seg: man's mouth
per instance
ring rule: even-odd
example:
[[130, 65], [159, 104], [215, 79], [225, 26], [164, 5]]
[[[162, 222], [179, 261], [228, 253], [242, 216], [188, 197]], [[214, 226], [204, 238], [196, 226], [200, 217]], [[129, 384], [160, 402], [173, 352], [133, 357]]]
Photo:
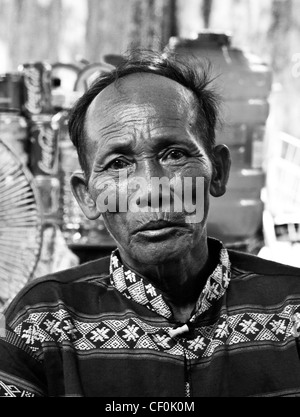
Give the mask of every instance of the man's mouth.
[[163, 231], [167, 231], [166, 229], [182, 228], [186, 228], [186, 225], [182, 223], [169, 221], [161, 220], [157, 220], [155, 221], [151, 221], [141, 226], [137, 229], [133, 233], [147, 232]]

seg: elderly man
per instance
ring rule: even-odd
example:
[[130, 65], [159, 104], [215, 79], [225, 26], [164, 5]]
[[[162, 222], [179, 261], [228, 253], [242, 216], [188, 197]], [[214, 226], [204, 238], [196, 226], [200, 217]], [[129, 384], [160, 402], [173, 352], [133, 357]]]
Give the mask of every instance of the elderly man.
[[[117, 248], [110, 257], [97, 260], [37, 280], [26, 286], [10, 305], [6, 315], [7, 329], [0, 342], [0, 392], [4, 395], [128, 397], [291, 396], [300, 395], [299, 349], [300, 299], [300, 273], [298, 269], [266, 261], [250, 255], [226, 250], [222, 243], [207, 236], [206, 225], [210, 195], [217, 197], [224, 195], [230, 167], [229, 151], [225, 145], [215, 145], [215, 129], [218, 118], [218, 100], [211, 87], [207, 72], [201, 67], [191, 68], [169, 56], [141, 53], [125, 59], [117, 69], [101, 76], [81, 98], [73, 110], [69, 125], [71, 138], [77, 149], [83, 172], [74, 173], [71, 181], [74, 194], [85, 215], [92, 220], [102, 215], [108, 230], [116, 242]], [[164, 180], [169, 187], [156, 187], [153, 179]], [[189, 188], [184, 186], [189, 178]]]

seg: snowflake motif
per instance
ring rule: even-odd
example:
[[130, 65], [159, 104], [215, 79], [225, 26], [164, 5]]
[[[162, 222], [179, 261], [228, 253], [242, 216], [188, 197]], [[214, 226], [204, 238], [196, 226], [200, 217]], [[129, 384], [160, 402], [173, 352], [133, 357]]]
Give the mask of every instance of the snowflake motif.
[[22, 339], [26, 339], [25, 342], [27, 344], [32, 344], [32, 346], [35, 342], [40, 340], [40, 334], [38, 328], [39, 327], [35, 325], [31, 325], [26, 331], [25, 329], [21, 337]]
[[200, 336], [197, 337], [197, 338], [193, 340], [188, 342], [189, 348], [194, 351], [200, 350], [204, 350], [205, 346], [206, 348], [206, 343], [204, 342], [204, 338]]
[[272, 327], [272, 333], [273, 331], [276, 335], [281, 334], [285, 334], [286, 330], [286, 327], [285, 320], [277, 320], [279, 321], [273, 320], [270, 324]]
[[211, 285], [210, 284], [208, 288], [208, 292], [207, 296], [208, 300], [212, 300], [217, 298], [219, 295], [219, 285], [215, 283]]
[[229, 286], [230, 282], [231, 281], [227, 272], [226, 271], [223, 275], [223, 285], [226, 290]]
[[171, 339], [171, 338], [165, 335], [159, 336], [161, 335], [155, 335], [153, 338], [153, 339], [158, 346], [160, 346], [165, 349], [169, 349], [170, 347], [169, 343]]
[[63, 327], [63, 330], [74, 339], [76, 339], [76, 336], [77, 330], [74, 325], [70, 320], [64, 320], [64, 322], [66, 325], [67, 326]]
[[119, 263], [117, 256], [112, 256], [111, 259], [113, 267], [116, 268], [118, 267]]
[[103, 328], [98, 328], [93, 331], [92, 330], [92, 335], [91, 340], [95, 342], [99, 341], [102, 342], [105, 340], [109, 339], [109, 335], [108, 337], [107, 334], [109, 331], [109, 329], [105, 327], [101, 327]]
[[59, 328], [60, 322], [55, 320], [49, 321], [51, 320], [46, 320], [44, 324], [45, 324], [46, 328], [45, 330], [51, 335], [53, 335], [53, 334], [57, 336], [57, 335], [61, 334], [62, 330]]
[[134, 272], [133, 274], [133, 272], [129, 270], [125, 272], [126, 279], [128, 279], [130, 283], [135, 283], [136, 281], [136, 277]]
[[250, 319], [251, 320], [243, 320], [243, 322], [239, 324], [242, 328], [242, 330], [241, 331], [247, 335], [250, 334], [256, 335], [254, 334], [260, 331], [255, 327], [257, 324], [258, 323], [254, 321]]
[[216, 337], [221, 338], [223, 338], [229, 335], [229, 333], [228, 324], [224, 321], [222, 324], [218, 325], [217, 329], [216, 330]]
[[124, 335], [122, 336], [127, 342], [131, 340], [135, 342], [139, 337], [139, 334], [138, 336], [137, 332], [139, 329], [139, 327], [132, 325], [133, 326], [128, 326], [128, 328], [124, 330]]
[[145, 284], [146, 293], [148, 294], [152, 297], [156, 297], [157, 295], [157, 293], [154, 287], [150, 284], [146, 285]]

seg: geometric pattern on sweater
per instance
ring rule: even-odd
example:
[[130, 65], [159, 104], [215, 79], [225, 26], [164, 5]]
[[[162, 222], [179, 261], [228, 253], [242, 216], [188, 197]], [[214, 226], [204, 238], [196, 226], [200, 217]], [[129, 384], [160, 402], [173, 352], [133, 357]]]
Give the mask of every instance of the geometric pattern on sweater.
[[10, 385], [5, 384], [1, 379], [0, 382], [0, 397], [26, 397], [35, 397], [35, 394], [31, 392], [27, 391], [22, 388], [19, 388], [15, 385], [8, 384]]
[[49, 346], [59, 344], [63, 346], [64, 342], [69, 342], [79, 353], [106, 352], [133, 350], [147, 352], [162, 352], [179, 358], [185, 355], [191, 359], [208, 358], [212, 356], [217, 349], [223, 347], [249, 347], [254, 341], [256, 346], [260, 343], [273, 342], [285, 343], [290, 337], [294, 338], [300, 335], [300, 305], [291, 305], [284, 306], [280, 312], [269, 314], [248, 312], [229, 316], [225, 314], [221, 315], [218, 321], [211, 326], [196, 327], [193, 336], [183, 340], [181, 337], [169, 337], [170, 327], [160, 327], [151, 325], [135, 317], [120, 319], [106, 319], [95, 322], [78, 320], [71, 317], [70, 313], [63, 309], [57, 311], [32, 313], [14, 328], [15, 332], [37, 356], [43, 355], [43, 347], [45, 343]]
[[[150, 310], [168, 319], [172, 317], [172, 311], [160, 290], [152, 285], [147, 279], [137, 274], [121, 263], [118, 254], [118, 248], [112, 252], [110, 260], [110, 268], [111, 284], [124, 296], [129, 299], [133, 299], [136, 302], [146, 307]], [[209, 277], [199, 297], [192, 315], [189, 321], [194, 323], [198, 317], [210, 308], [212, 304], [221, 298], [224, 294], [229, 286], [230, 280], [230, 264], [228, 252], [223, 246], [220, 251], [220, 259], [219, 263], [213, 272]]]

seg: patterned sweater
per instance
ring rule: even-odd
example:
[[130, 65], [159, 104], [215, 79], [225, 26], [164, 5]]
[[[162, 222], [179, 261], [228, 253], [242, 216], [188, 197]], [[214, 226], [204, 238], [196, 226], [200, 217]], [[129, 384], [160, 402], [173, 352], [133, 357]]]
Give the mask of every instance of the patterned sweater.
[[0, 396], [12, 397], [23, 396], [152, 397], [189, 397], [300, 396], [300, 362], [299, 358], [300, 310], [300, 269], [267, 261], [251, 255], [226, 250], [219, 241], [209, 239], [210, 251], [218, 251], [220, 260], [213, 273], [209, 276], [187, 325], [176, 323], [170, 307], [160, 291], [147, 280], [121, 263], [117, 250], [110, 256], [35, 280], [24, 288], [11, 304], [6, 314], [6, 332], [0, 332]]

